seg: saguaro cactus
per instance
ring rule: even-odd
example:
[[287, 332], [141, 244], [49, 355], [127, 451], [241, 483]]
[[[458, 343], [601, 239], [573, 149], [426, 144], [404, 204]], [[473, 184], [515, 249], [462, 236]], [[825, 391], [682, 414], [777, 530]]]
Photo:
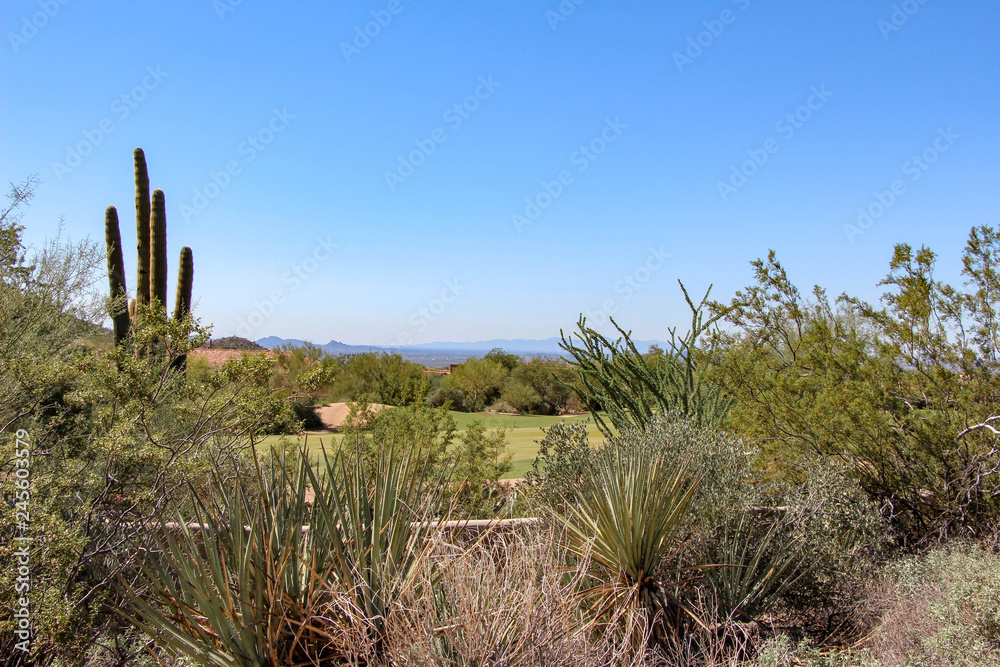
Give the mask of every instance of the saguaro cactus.
[[[136, 311], [155, 300], [166, 315], [167, 295], [167, 253], [165, 200], [163, 190], [155, 189], [150, 197], [148, 173], [144, 153], [140, 147], [133, 152], [135, 179], [135, 199], [138, 265], [137, 270], [136, 298], [126, 305], [118, 306], [119, 302], [125, 303], [127, 295], [118, 217], [115, 207], [107, 207], [105, 223], [109, 284], [114, 306], [111, 314], [114, 324], [115, 345], [121, 344], [127, 336]], [[192, 250], [186, 246], [181, 250], [174, 315], [175, 320], [181, 320], [190, 312], [194, 267]], [[179, 365], [183, 367], [183, 358]]]
[[175, 320], [181, 320], [190, 312], [194, 266], [192, 249], [185, 245], [181, 250], [179, 262], [178, 278], [174, 312], [173, 316]]
[[160, 307], [166, 311], [167, 297], [167, 270], [165, 201], [163, 191], [157, 188], [152, 194], [152, 200], [150, 224], [149, 258], [150, 278], [149, 302], [157, 301]]
[[124, 264], [117, 211], [113, 205], [106, 208], [105, 221], [105, 236], [107, 252], [107, 259], [111, 304], [111, 314], [113, 323], [115, 345], [121, 344], [128, 334], [130, 326], [130, 320], [128, 308]]
[[137, 299], [140, 303], [148, 304], [150, 291], [149, 275], [150, 245], [150, 197], [148, 173], [144, 153], [141, 148], [135, 148], [134, 153], [136, 226], [138, 266], [137, 271]]

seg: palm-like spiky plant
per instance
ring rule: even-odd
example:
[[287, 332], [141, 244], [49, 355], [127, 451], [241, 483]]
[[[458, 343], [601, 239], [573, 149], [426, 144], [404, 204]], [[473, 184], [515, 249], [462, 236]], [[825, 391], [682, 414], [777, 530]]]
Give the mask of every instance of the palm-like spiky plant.
[[[297, 473], [290, 474], [283, 463], [235, 480], [235, 494], [219, 477], [215, 481], [217, 502], [200, 504], [196, 518], [200, 529], [162, 522], [153, 541], [161, 557], [148, 559], [142, 566], [140, 581], [152, 591], [152, 599], [144, 599], [129, 588], [131, 607], [121, 612], [171, 654], [183, 655], [205, 665], [311, 664], [316, 661], [360, 658], [379, 653], [390, 604], [417, 579], [415, 569], [426, 544], [425, 536], [447, 517], [426, 491], [430, 488], [419, 453], [400, 456], [389, 449], [368, 472], [360, 460], [349, 468], [342, 457], [323, 457], [322, 475], [315, 474], [306, 452], [301, 453]], [[316, 495], [311, 507], [306, 500], [310, 485]]]
[[664, 460], [648, 447], [605, 448], [595, 459], [575, 503], [567, 503], [565, 513], [556, 515], [557, 522], [565, 528], [566, 544], [570, 552], [590, 562], [595, 583], [581, 593], [591, 612], [594, 622], [607, 622], [624, 629], [627, 640], [637, 652], [649, 640], [661, 642], [677, 639], [689, 622], [702, 623], [673, 592], [669, 576], [677, 572], [670, 563], [680, 550], [683, 526], [700, 481], [685, 462], [670, 471], [665, 469]]

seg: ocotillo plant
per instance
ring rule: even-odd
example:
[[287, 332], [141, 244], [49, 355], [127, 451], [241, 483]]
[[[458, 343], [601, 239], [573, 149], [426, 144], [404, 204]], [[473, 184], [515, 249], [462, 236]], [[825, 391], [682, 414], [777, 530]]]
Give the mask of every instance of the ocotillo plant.
[[[166, 232], [165, 200], [162, 190], [155, 189], [150, 199], [148, 173], [144, 153], [141, 148], [136, 148], [133, 154], [136, 192], [135, 200], [138, 259], [136, 297], [126, 308], [115, 305], [110, 313], [113, 319], [116, 345], [121, 344], [126, 338], [137, 309], [154, 303], [166, 313], [167, 288]], [[124, 300], [127, 293], [118, 218], [116, 208], [111, 206], [106, 210], [105, 227], [109, 282], [112, 299]], [[181, 250], [175, 306], [173, 318], [180, 321], [190, 312], [193, 276], [193, 252], [186, 246]]]

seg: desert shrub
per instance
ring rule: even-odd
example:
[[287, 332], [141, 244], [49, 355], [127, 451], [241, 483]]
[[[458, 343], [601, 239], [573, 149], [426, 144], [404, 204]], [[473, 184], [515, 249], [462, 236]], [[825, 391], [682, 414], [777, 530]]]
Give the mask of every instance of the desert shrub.
[[[190, 317], [177, 321], [146, 308], [138, 309], [127, 344], [112, 347], [98, 326], [107, 311], [94, 280], [103, 280], [104, 252], [89, 242], [73, 243], [57, 237], [28, 259], [7, 213], [0, 213], [0, 424], [0, 474], [6, 480], [14, 474], [16, 435], [26, 433], [30, 448], [30, 480], [28, 504], [32, 588], [29, 596], [34, 634], [28, 661], [37, 664], [83, 664], [97, 643], [108, 647], [102, 660], [121, 661], [145, 642], [112, 612], [120, 599], [109, 583], [115, 576], [132, 577], [135, 557], [145, 536], [141, 523], [168, 501], [187, 503], [218, 456], [246, 449], [274, 423], [289, 418], [288, 408], [267, 389], [271, 362], [241, 359], [214, 373], [178, 373], [172, 361], [207, 339], [208, 332]], [[14, 492], [5, 482], [3, 508], [0, 514], [0, 559], [13, 564], [16, 542], [7, 538], [19, 534]], [[13, 656], [11, 618], [0, 619], [0, 651]], [[0, 590], [0, 605], [13, 610], [16, 587], [10, 582]]]
[[439, 538], [432, 553], [436, 567], [427, 561], [421, 573], [421, 585], [408, 590], [391, 611], [387, 656], [392, 664], [421, 666], [488, 665], [521, 665], [532, 667], [551, 665], [597, 666], [610, 664], [614, 653], [611, 642], [591, 638], [579, 632], [582, 621], [576, 594], [580, 584], [581, 571], [565, 573], [565, 556], [554, 534], [547, 530], [524, 529], [496, 533], [459, 551]]
[[504, 384], [501, 393], [502, 400], [513, 408], [517, 412], [525, 414], [531, 414], [536, 410], [538, 405], [542, 402], [542, 398], [531, 385], [526, 383], [521, 380], [510, 377]]
[[505, 352], [502, 348], [494, 348], [483, 357], [483, 359], [495, 362], [504, 368], [508, 373], [513, 371], [522, 365], [523, 361], [521, 357], [517, 355]]
[[[125, 585], [128, 604], [121, 613], [150, 635], [165, 653], [211, 664], [264, 665], [378, 660], [386, 653], [387, 620], [394, 601], [416, 585], [430, 533], [450, 514], [428, 496], [427, 488], [441, 488], [440, 480], [423, 475], [428, 469], [417, 449], [399, 456], [392, 448], [383, 450], [371, 469], [359, 460], [350, 465], [341, 457], [323, 457], [318, 474], [306, 452], [300, 452], [292, 475], [284, 465], [254, 466], [235, 478], [235, 489], [219, 474], [213, 475], [212, 499], [198, 504], [192, 516], [173, 505], [161, 512], [150, 557], [140, 561], [140, 582], [151, 591], [150, 596]], [[205, 528], [196, 532], [184, 522], [191, 519]], [[311, 506], [306, 503], [310, 487], [316, 498]], [[177, 521], [181, 529], [167, 527], [167, 518]]]
[[502, 396], [524, 414], [559, 414], [567, 410], [575, 396], [571, 386], [574, 381], [574, 374], [569, 365], [561, 360], [552, 360], [539, 357], [535, 357], [513, 370], [503, 388]]
[[879, 513], [855, 481], [833, 462], [818, 460], [800, 472], [799, 484], [775, 484], [755, 468], [756, 448], [717, 429], [698, 425], [676, 416], [654, 418], [644, 429], [629, 429], [598, 448], [589, 446], [585, 424], [559, 424], [547, 429], [532, 469], [526, 474], [529, 502], [537, 511], [569, 515], [593, 492], [594, 475], [616, 467], [618, 453], [640, 452], [661, 467], [664, 485], [675, 471], [686, 466], [700, 482], [687, 511], [678, 521], [683, 543], [676, 556], [677, 567], [704, 568], [701, 579], [715, 602], [707, 608], [712, 622], [723, 623], [729, 619], [750, 620], [780, 606], [809, 617], [821, 609], [839, 613], [850, 607], [884, 539], [885, 531]]
[[377, 412], [366, 412], [363, 404], [359, 404], [343, 427], [345, 434], [340, 447], [349, 460], [361, 459], [369, 466], [373, 465], [384, 450], [389, 449], [402, 453], [412, 450], [422, 451], [422, 460], [432, 474], [442, 474], [446, 469], [452, 471], [453, 484], [443, 492], [445, 497], [464, 513], [487, 517], [492, 516], [492, 509], [506, 493], [499, 481], [510, 469], [511, 454], [507, 452], [506, 430], [487, 431], [479, 422], [473, 422], [463, 433], [457, 433], [455, 420], [445, 407], [431, 408], [427, 406], [385, 409]]
[[868, 600], [869, 605], [882, 612], [876, 633], [865, 644], [865, 650], [854, 655], [853, 664], [896, 666], [920, 664], [950, 666], [1000, 665], [1000, 557], [995, 551], [979, 545], [956, 542], [921, 556], [907, 556], [887, 566], [879, 584]]
[[463, 412], [467, 410], [465, 402], [466, 397], [463, 391], [457, 388], [453, 388], [437, 387], [430, 392], [427, 397], [427, 406], [435, 408], [443, 406], [447, 406], [452, 410]]
[[501, 363], [492, 359], [480, 358], [473, 357], [455, 368], [447, 377], [442, 379], [442, 386], [448, 389], [458, 389], [463, 392], [465, 407], [471, 412], [480, 411], [499, 397], [501, 389], [509, 373], [508, 369]]
[[507, 495], [507, 489], [499, 480], [511, 470], [512, 453], [507, 451], [506, 429], [497, 429], [489, 433], [479, 421], [473, 421], [465, 431], [461, 433], [454, 453], [455, 461], [454, 481], [459, 485], [453, 495], [456, 506], [465, 514], [478, 518], [488, 518], [494, 516], [496, 507]]
[[525, 476], [525, 484], [529, 503], [537, 511], [562, 508], [567, 503], [575, 502], [577, 492], [593, 457], [593, 450], [590, 445], [586, 421], [568, 423], [558, 422], [547, 428], [542, 428], [544, 436], [538, 443], [538, 452]]
[[422, 403], [426, 396], [430, 381], [423, 375], [423, 366], [406, 360], [399, 354], [382, 352], [368, 352], [347, 356], [344, 362], [346, 367], [345, 391], [352, 401], [365, 401], [395, 406], [405, 406]]
[[572, 358], [571, 365], [576, 378], [570, 385], [582, 404], [591, 408], [598, 426], [605, 434], [645, 426], [657, 415], [677, 413], [699, 424], [720, 425], [733, 403], [721, 384], [712, 380], [706, 370], [707, 364], [716, 354], [716, 341], [711, 337], [706, 345], [700, 341], [728, 311], [722, 308], [705, 319], [704, 313], [711, 287], [696, 307], [682, 284], [681, 289], [692, 313], [691, 328], [683, 337], [677, 337], [675, 329], [670, 329], [669, 350], [652, 356], [641, 354], [625, 331], [611, 317], [611, 322], [621, 336], [613, 341], [588, 326], [582, 315], [577, 324], [576, 341], [561, 332], [561, 346]]
[[418, 449], [424, 453], [423, 460], [433, 468], [438, 469], [445, 465], [449, 450], [455, 441], [456, 425], [454, 420], [444, 407], [432, 408], [424, 406], [412, 406], [404, 408], [391, 408], [375, 411], [368, 410], [364, 402], [355, 403], [342, 429], [345, 435], [340, 445], [347, 456], [361, 459], [371, 467], [385, 449], [401, 452], [411, 449]]
[[725, 315], [732, 327], [717, 337], [719, 348], [711, 374], [736, 400], [729, 427], [762, 445], [766, 465], [778, 478], [800, 469], [799, 460], [819, 457], [840, 459], [895, 525], [900, 541], [914, 548], [953, 536], [978, 536], [1000, 515], [997, 467], [996, 407], [1000, 393], [1000, 367], [996, 316], [1000, 287], [996, 265], [1000, 252], [1000, 236], [992, 227], [973, 229], [962, 258], [965, 289], [945, 284], [934, 278], [935, 254], [928, 249], [896, 245], [887, 276], [879, 285], [886, 287], [880, 307], [845, 296], [833, 301], [817, 286], [809, 297], [800, 293], [774, 255], [753, 262], [757, 282], [738, 292], [730, 305], [712, 304], [716, 315]]

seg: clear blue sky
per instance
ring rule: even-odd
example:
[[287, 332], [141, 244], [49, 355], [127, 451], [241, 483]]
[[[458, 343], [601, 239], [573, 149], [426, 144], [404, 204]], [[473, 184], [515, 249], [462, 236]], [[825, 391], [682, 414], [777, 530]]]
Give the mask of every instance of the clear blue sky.
[[[221, 335], [278, 336], [375, 344], [496, 338], [544, 338], [573, 327], [579, 314], [609, 311], [639, 338], [659, 338], [688, 320], [676, 280], [726, 299], [751, 280], [750, 261], [774, 248], [803, 292], [814, 284], [875, 299], [894, 243], [927, 244], [940, 254], [939, 276], [957, 281], [959, 255], [971, 225], [1000, 224], [1000, 4], [992, 0], [762, 2], [755, 0], [697, 2], [427, 2], [379, 0], [347, 3], [181, 0], [174, 2], [85, 2], [81, 0], [5, 0], [1, 8], [0, 175], [5, 183], [38, 173], [42, 183], [25, 219], [28, 242], [41, 243], [64, 214], [68, 235], [101, 237], [104, 207], [118, 206], [126, 245], [134, 244], [132, 148], [145, 148], [152, 185], [166, 191], [172, 283], [180, 246], [194, 248], [196, 313]], [[126, 253], [128, 279], [134, 288], [134, 253]], [[862, 207], [875, 215], [852, 232]]]

